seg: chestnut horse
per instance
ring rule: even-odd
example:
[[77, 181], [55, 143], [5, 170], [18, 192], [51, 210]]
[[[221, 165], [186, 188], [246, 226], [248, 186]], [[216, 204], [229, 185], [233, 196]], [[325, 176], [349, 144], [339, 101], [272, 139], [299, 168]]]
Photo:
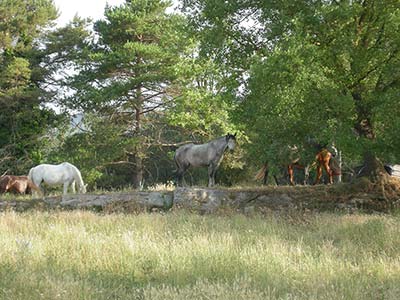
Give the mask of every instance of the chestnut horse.
[[[310, 165], [304, 165], [300, 163], [300, 156], [290, 156], [290, 162], [286, 165], [290, 184], [295, 186], [294, 175], [294, 169], [300, 169], [304, 170], [305, 174], [304, 184], [306, 184], [309, 176], [309, 172], [312, 168], [316, 167], [317, 174], [315, 179], [314, 184], [318, 184], [322, 176], [324, 169], [329, 178], [329, 183], [332, 184], [333, 182], [333, 176], [337, 176], [341, 174], [340, 166], [332, 158], [336, 155], [334, 155], [325, 147], [317, 152], [314, 162]], [[263, 183], [266, 184], [267, 178], [269, 171], [267, 162], [256, 174], [255, 179], [263, 179]], [[275, 179], [278, 184], [278, 181], [276, 177]], [[336, 152], [335, 148], [332, 149]]]
[[29, 180], [27, 176], [21, 176], [5, 175], [0, 178], [0, 193], [13, 192], [13, 193], [22, 194], [30, 193], [34, 190], [42, 194], [41, 190], [30, 180]]
[[307, 180], [309, 174], [309, 170], [315, 167], [317, 172], [316, 177], [314, 184], [319, 184], [324, 169], [329, 178], [329, 184], [333, 184], [333, 176], [338, 176], [342, 174], [340, 168], [335, 161], [331, 160], [335, 155], [326, 148], [322, 148], [316, 155], [313, 163], [309, 167], [308, 165], [304, 166], [297, 161], [288, 165], [288, 171], [290, 184], [295, 185], [294, 178], [294, 169], [296, 168], [305, 170], [305, 175]]

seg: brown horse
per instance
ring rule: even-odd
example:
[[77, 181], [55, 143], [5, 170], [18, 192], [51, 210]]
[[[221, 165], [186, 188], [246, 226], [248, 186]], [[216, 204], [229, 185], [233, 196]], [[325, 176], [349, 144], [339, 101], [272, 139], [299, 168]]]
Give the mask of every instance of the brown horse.
[[306, 173], [306, 177], [308, 177], [309, 170], [315, 167], [317, 173], [316, 178], [314, 184], [319, 184], [321, 178], [323, 174], [324, 169], [329, 178], [329, 184], [333, 184], [333, 176], [337, 176], [341, 175], [341, 170], [337, 163], [332, 159], [333, 155], [327, 148], [323, 148], [316, 154], [314, 162], [309, 166], [303, 166], [297, 161], [293, 163], [288, 165], [288, 171], [290, 183], [294, 186], [294, 169], [296, 168], [300, 169], [304, 169]]
[[39, 187], [38, 187], [30, 180], [29, 180], [27, 176], [20, 176], [7, 175], [0, 177], [0, 193], [4, 193], [9, 192], [20, 194], [32, 193], [33, 190], [37, 191], [38, 193], [42, 194], [42, 192]]
[[[289, 181], [291, 185], [295, 185], [294, 176], [294, 169], [300, 169], [305, 170], [305, 178], [304, 183], [306, 183], [309, 175], [309, 171], [316, 166], [317, 175], [314, 184], [318, 184], [322, 176], [324, 169], [327, 174], [329, 178], [329, 183], [332, 184], [333, 182], [333, 176], [337, 176], [341, 174], [340, 168], [336, 161], [332, 159], [333, 155], [327, 148], [323, 148], [317, 152], [314, 162], [310, 165], [304, 165], [300, 163], [300, 157], [290, 157], [290, 162], [287, 166], [287, 170]], [[269, 170], [267, 162], [258, 172], [255, 177], [255, 179], [263, 179], [263, 183], [266, 184], [267, 178]], [[276, 178], [274, 179], [278, 182]]]
[[315, 182], [315, 185], [319, 183], [322, 176], [322, 169], [324, 169], [327, 174], [329, 178], [329, 183], [333, 185], [333, 175], [337, 176], [341, 175], [341, 171], [340, 167], [336, 164], [336, 161], [332, 160], [333, 156], [331, 152], [325, 148], [318, 152], [315, 158], [315, 162], [312, 164], [316, 164], [317, 168], [317, 174]]

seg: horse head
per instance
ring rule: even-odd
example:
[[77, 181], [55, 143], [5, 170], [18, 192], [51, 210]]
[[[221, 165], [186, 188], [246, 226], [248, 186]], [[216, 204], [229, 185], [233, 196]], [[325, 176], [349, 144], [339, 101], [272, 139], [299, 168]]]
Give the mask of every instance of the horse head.
[[78, 191], [79, 189], [79, 193], [85, 194], [87, 192], [86, 187], [87, 189], [87, 184], [83, 184], [81, 185], [77, 185], [79, 186]]
[[233, 151], [236, 145], [236, 133], [233, 135], [229, 133], [226, 136], [226, 140], [228, 149], [232, 151]]

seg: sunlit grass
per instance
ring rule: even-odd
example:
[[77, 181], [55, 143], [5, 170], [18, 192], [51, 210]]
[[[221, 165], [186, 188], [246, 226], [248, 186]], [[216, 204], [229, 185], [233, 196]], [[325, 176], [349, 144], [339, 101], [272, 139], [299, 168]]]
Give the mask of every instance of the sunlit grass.
[[377, 215], [345, 215], [321, 214], [278, 217], [273, 215], [248, 217], [241, 215], [219, 216], [202, 216], [181, 212], [174, 212], [163, 215], [157, 214], [141, 214], [137, 215], [119, 214], [102, 215], [89, 212], [76, 211], [72, 212], [34, 212], [22, 213], [6, 212], [0, 214], [0, 299], [400, 299], [400, 220], [399, 216]]

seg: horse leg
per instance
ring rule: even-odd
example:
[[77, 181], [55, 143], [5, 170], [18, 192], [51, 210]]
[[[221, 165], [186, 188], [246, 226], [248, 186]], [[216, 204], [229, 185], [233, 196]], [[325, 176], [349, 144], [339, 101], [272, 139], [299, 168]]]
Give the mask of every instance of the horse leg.
[[71, 183], [71, 187], [72, 193], [76, 193], [75, 181], [74, 179]]
[[314, 183], [314, 185], [318, 184], [319, 183], [322, 176], [322, 167], [319, 163], [316, 170], [317, 172], [316, 179]]
[[66, 195], [68, 191], [69, 182], [67, 180], [65, 183], [64, 181], [63, 188], [63, 194]]
[[178, 186], [182, 186], [184, 185], [183, 180], [184, 182], [184, 171], [178, 171], [177, 178]]
[[177, 187], [178, 186], [182, 186], [183, 184], [184, 178], [184, 174], [188, 168], [190, 166], [186, 166], [183, 162], [181, 164], [179, 161], [175, 156], [174, 158], [175, 164], [177, 168], [175, 178]]
[[178, 169], [176, 176], [177, 187], [178, 186], [182, 186], [183, 172], [179, 170]]
[[310, 172], [309, 174], [310, 169], [310, 165], [308, 163], [304, 168], [304, 185], [307, 185], [308, 183]]
[[189, 166], [179, 165], [177, 163], [178, 169], [176, 173], [176, 178], [177, 186], [183, 186], [185, 184], [184, 175], [187, 170]]
[[269, 170], [269, 168], [267, 164], [266, 163], [265, 170], [263, 180], [263, 185], [266, 185], [268, 180]]
[[208, 168], [208, 174], [209, 180], [208, 187], [213, 187], [211, 186], [215, 185], [215, 168], [214, 164], [210, 164]]
[[[30, 180], [34, 183], [33, 184], [37, 186], [43, 195], [43, 197], [45, 196], [45, 192], [44, 188], [41, 188], [40, 185], [42, 181], [40, 180], [41, 181], [36, 180], [33, 178]], [[35, 193], [35, 195], [39, 195], [39, 193]], [[34, 192], [33, 191], [32, 189], [32, 196]]]
[[291, 185], [295, 185], [294, 178], [294, 169], [292, 164], [289, 164], [287, 168], [289, 179], [289, 181]]
[[323, 166], [326, 172], [329, 177], [329, 184], [333, 184], [333, 173], [329, 166], [329, 160], [324, 160]]

